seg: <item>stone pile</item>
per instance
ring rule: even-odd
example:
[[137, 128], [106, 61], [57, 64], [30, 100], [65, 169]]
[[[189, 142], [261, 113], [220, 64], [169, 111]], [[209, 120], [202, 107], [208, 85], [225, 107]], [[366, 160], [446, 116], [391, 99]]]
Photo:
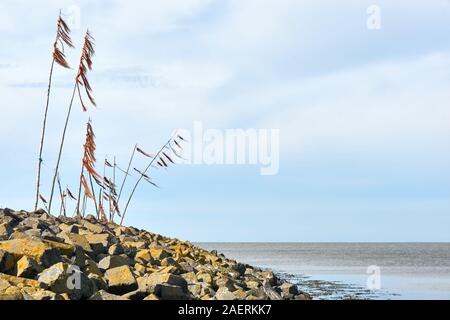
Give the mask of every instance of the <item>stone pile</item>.
[[272, 272], [259, 269], [232, 260], [214, 251], [210, 252], [187, 242], [165, 237], [157, 234], [131, 227], [120, 226], [112, 222], [100, 221], [90, 214], [84, 218], [54, 217], [41, 210], [35, 212], [15, 211], [8, 209], [0, 209], [0, 300], [76, 300], [80, 299], [101, 300], [157, 300], [161, 299], [274, 300], [290, 299], [309, 300], [309, 295], [299, 291], [297, 286], [280, 279]]

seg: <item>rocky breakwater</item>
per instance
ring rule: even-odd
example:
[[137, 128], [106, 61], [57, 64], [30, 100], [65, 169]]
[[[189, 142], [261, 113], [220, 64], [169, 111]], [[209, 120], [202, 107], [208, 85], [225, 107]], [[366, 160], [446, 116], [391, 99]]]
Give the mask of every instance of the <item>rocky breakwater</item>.
[[270, 271], [265, 271], [235, 261], [215, 252], [210, 252], [186, 242], [131, 227], [120, 226], [112, 222], [100, 221], [90, 215], [83, 218], [54, 217], [43, 211], [30, 212], [0, 209], [0, 300], [74, 300], [79, 299], [102, 300], [153, 300], [166, 299], [271, 300], [292, 299], [309, 300], [310, 296], [298, 290], [297, 286], [280, 279]]

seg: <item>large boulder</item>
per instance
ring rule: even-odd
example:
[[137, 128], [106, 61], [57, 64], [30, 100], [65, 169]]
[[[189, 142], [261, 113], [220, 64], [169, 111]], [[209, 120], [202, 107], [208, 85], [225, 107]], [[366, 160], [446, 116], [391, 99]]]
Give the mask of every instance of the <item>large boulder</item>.
[[153, 293], [157, 285], [162, 284], [167, 284], [176, 286], [181, 287], [184, 293], [188, 293], [188, 285], [185, 279], [180, 276], [168, 273], [151, 273], [153, 274], [148, 274], [143, 277], [138, 278], [139, 286], [140, 289], [145, 291], [149, 293]]
[[153, 257], [151, 253], [151, 250], [147, 249], [143, 249], [145, 250], [139, 250], [136, 254], [134, 258], [136, 262], [140, 263], [144, 265], [145, 265], [153, 261]]
[[122, 266], [113, 268], [106, 271], [105, 276], [108, 282], [109, 292], [120, 295], [136, 290], [138, 287], [135, 277], [131, 271], [129, 266]]
[[99, 224], [95, 224], [85, 220], [82, 222], [82, 226], [89, 230], [90, 231], [97, 234], [104, 232], [105, 229], [104, 226], [103, 226]]
[[45, 267], [50, 266], [58, 262], [63, 261], [57, 249], [51, 248], [44, 243], [31, 240], [27, 239], [16, 239], [14, 240], [9, 240], [0, 242], [0, 250], [6, 251], [14, 256], [17, 261], [23, 256], [27, 256], [32, 258]]
[[172, 255], [169, 251], [164, 248], [160, 247], [152, 247], [154, 248], [150, 248], [149, 251], [150, 254], [154, 259], [161, 260], [168, 257], [171, 257]]
[[69, 257], [71, 257], [73, 254], [75, 250], [75, 247], [69, 244], [57, 242], [55, 241], [44, 239], [43, 242], [47, 245], [52, 248], [56, 248], [60, 253], [61, 255], [65, 255]]
[[97, 234], [86, 234], [85, 237], [88, 242], [93, 250], [96, 254], [100, 253], [104, 253], [107, 250], [110, 237], [110, 235], [106, 233], [101, 233]]
[[38, 280], [40, 282], [46, 284], [51, 291], [57, 293], [67, 293], [71, 299], [79, 299], [91, 297], [94, 292], [94, 284], [84, 273], [80, 271], [78, 267], [70, 265], [66, 263], [58, 263], [46, 269], [39, 275]]
[[98, 266], [100, 270], [105, 271], [114, 268], [127, 265], [129, 264], [127, 259], [121, 256], [107, 256], [99, 261]]
[[82, 235], [71, 233], [65, 233], [65, 232], [60, 234], [65, 240], [65, 242], [70, 244], [73, 246], [78, 246], [82, 248], [85, 252], [89, 254], [93, 254], [93, 251], [89, 243], [84, 235]]

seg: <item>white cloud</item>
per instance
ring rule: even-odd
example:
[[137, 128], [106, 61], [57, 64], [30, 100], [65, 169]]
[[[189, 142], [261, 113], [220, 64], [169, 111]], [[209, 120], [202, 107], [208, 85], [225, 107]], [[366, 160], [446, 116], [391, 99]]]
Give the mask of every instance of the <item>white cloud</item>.
[[281, 127], [286, 149], [302, 152], [301, 146], [318, 149], [325, 148], [338, 149], [349, 152], [371, 152], [396, 153], [414, 149], [418, 153], [432, 146], [436, 152], [450, 141], [450, 128], [447, 123], [450, 118], [450, 108], [448, 104], [450, 100], [450, 77], [446, 71], [450, 68], [450, 54], [434, 54], [402, 61], [392, 61], [370, 65], [358, 69], [335, 73], [294, 83], [283, 83], [273, 90], [267, 90], [265, 98], [278, 107], [262, 119], [261, 125]]

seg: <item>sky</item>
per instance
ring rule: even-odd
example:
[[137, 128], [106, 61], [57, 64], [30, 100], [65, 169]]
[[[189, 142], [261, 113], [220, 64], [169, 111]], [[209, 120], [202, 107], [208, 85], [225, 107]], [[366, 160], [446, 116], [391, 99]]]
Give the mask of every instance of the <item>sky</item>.
[[[415, 1], [411, 0], [380, 1], [260, 0], [63, 1], [47, 0], [38, 1], [4, 0], [0, 2], [0, 207], [31, 210], [33, 205], [38, 149], [56, 21], [59, 9], [71, 28], [76, 49], [65, 52], [72, 69], [55, 68], [43, 165], [43, 194], [48, 197], [57, 150], [85, 30], [89, 28], [95, 39], [96, 53], [93, 70], [89, 75], [98, 107], [83, 113], [79, 104], [75, 104], [60, 169], [63, 184], [77, 190], [86, 121], [91, 117], [96, 135], [98, 159], [115, 157], [124, 168], [135, 143], [148, 151], [157, 150], [177, 128], [192, 129], [197, 120], [206, 128], [224, 132], [229, 129], [279, 129], [279, 171], [273, 175], [260, 175], [260, 164], [232, 165], [183, 164], [149, 173], [162, 188], [157, 189], [145, 184], [140, 185], [126, 217], [126, 224], [191, 241], [278, 242], [392, 242], [450, 241], [450, 41], [450, 0]], [[133, 166], [141, 168], [147, 163], [140, 157]], [[124, 189], [128, 194], [134, 175]]]

